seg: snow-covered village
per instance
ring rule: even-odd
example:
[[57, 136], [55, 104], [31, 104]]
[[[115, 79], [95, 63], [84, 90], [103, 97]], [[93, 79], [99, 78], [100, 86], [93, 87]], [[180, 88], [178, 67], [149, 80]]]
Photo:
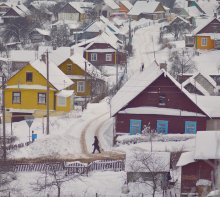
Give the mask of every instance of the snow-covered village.
[[0, 197], [196, 197], [220, 197], [220, 25], [220, 0], [0, 0]]

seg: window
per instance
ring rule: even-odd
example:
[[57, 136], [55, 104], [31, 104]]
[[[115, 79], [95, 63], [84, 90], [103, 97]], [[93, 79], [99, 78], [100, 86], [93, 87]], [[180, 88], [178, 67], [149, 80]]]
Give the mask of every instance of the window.
[[77, 84], [77, 92], [85, 92], [85, 82], [83, 81], [78, 81]]
[[66, 106], [66, 98], [64, 97], [59, 97], [58, 95], [58, 106]]
[[112, 54], [106, 54], [106, 61], [112, 61]]
[[197, 125], [196, 121], [185, 121], [185, 133], [188, 134], [196, 134], [197, 129]]
[[72, 64], [67, 64], [67, 71], [72, 71]]
[[157, 132], [160, 133], [167, 134], [168, 132], [168, 121], [164, 120], [157, 120]]
[[135, 135], [139, 133], [141, 133], [141, 127], [142, 121], [140, 120], [130, 119], [130, 135]]
[[46, 93], [38, 93], [38, 104], [46, 104]]
[[97, 61], [97, 53], [91, 53], [91, 61]]
[[22, 103], [21, 102], [21, 93], [19, 92], [13, 92], [12, 95], [12, 103], [15, 104], [17, 103], [18, 104]]
[[161, 94], [159, 97], [159, 105], [161, 106], [165, 106], [166, 104], [166, 99], [165, 95]]
[[202, 38], [202, 41], [201, 46], [207, 46], [207, 38]]
[[26, 72], [26, 82], [32, 82], [33, 78], [33, 73], [31, 72]]

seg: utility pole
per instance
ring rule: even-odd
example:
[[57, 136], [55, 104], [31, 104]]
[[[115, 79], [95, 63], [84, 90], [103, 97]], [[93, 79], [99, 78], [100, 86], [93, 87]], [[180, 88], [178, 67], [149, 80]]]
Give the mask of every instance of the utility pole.
[[116, 50], [116, 90], [118, 90], [118, 50]]
[[47, 91], [46, 95], [47, 109], [47, 128], [46, 133], [48, 136], [50, 132], [49, 129], [49, 115], [50, 117], [49, 110], [49, 106], [50, 108], [49, 102], [50, 98], [49, 100], [49, 92], [50, 94], [49, 87], [49, 55], [48, 55], [49, 53], [47, 49], [46, 54], [46, 60], [47, 74]]
[[6, 136], [5, 121], [5, 76], [2, 72], [2, 113], [3, 129], [3, 158], [5, 162], [6, 160]]
[[87, 84], [86, 86], [87, 80], [87, 63], [85, 60], [85, 110], [87, 107], [87, 103], [86, 94], [86, 90]]

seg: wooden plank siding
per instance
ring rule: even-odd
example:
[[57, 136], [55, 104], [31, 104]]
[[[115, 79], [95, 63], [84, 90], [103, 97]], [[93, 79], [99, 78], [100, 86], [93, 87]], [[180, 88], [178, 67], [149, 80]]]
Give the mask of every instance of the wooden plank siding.
[[[168, 133], [185, 133], [185, 121], [197, 121], [197, 130], [206, 130], [206, 118], [204, 112], [185, 95], [168, 77], [162, 75], [157, 79], [150, 85], [138, 95], [123, 108], [121, 110], [128, 108], [132, 108], [148, 106], [164, 108], [177, 109], [197, 113], [204, 114], [204, 117], [199, 117], [195, 115], [190, 117], [188, 116], [182, 116], [181, 113], [177, 116], [170, 116], [161, 114], [155, 115], [149, 114], [145, 115], [141, 114], [123, 114], [117, 113], [115, 117], [116, 122], [115, 123], [116, 133], [129, 133], [130, 119], [137, 119], [143, 121], [141, 126], [146, 125], [150, 122], [152, 129], [156, 129], [157, 120], [168, 120]], [[159, 97], [161, 94], [165, 96], [166, 100], [166, 104], [162, 106], [159, 103]]]

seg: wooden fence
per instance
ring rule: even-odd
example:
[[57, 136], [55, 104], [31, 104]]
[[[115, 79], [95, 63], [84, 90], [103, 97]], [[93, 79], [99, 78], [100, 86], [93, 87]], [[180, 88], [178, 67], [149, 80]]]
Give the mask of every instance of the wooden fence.
[[82, 163], [77, 161], [75, 162], [54, 162], [34, 163], [26, 163], [6, 162], [8, 163], [1, 162], [0, 164], [1, 168], [7, 171], [8, 170], [15, 172], [24, 172], [41, 171], [52, 170], [62, 171], [66, 171], [66, 175], [70, 175], [76, 173], [78, 173], [84, 175], [88, 175], [89, 172], [94, 171], [120, 171], [124, 170], [124, 161], [122, 160], [98, 160], [87, 164], [88, 163]]

